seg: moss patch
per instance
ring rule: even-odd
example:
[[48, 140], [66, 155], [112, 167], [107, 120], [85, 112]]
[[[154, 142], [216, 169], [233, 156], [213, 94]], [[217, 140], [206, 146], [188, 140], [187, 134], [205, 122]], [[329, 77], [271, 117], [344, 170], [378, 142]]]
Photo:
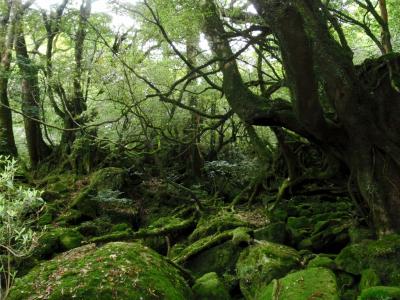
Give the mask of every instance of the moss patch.
[[229, 294], [222, 282], [220, 280], [217, 274], [213, 272], [204, 275], [196, 281], [192, 289], [194, 293], [194, 299], [199, 300], [209, 300], [213, 299], [224, 300], [229, 300], [230, 298]]
[[397, 287], [376, 286], [363, 290], [359, 298], [359, 300], [400, 300], [400, 288], [398, 287]]
[[175, 300], [182, 299], [192, 299], [192, 292], [184, 280], [179, 270], [161, 256], [150, 249], [138, 243], [124, 243], [118, 242], [108, 244], [99, 248], [92, 244], [72, 250], [61, 255], [34, 268], [28, 275], [16, 280], [9, 299], [14, 300], [21, 299], [48, 299], [52, 300], [73, 299], [167, 299]]
[[198, 223], [197, 227], [189, 237], [189, 241], [193, 242], [202, 238], [231, 229], [238, 227], [247, 227], [248, 225], [247, 223], [241, 220], [233, 214], [229, 213], [223, 213], [216, 216], [209, 216], [206, 218], [202, 218]]
[[60, 228], [51, 228], [40, 237], [39, 241], [39, 245], [34, 252], [34, 256], [40, 258], [49, 258], [55, 254], [81, 246], [81, 242], [83, 241], [83, 236], [77, 231], [75, 229], [58, 227]]
[[240, 287], [243, 294], [246, 298], [250, 299], [254, 298], [255, 294], [262, 288], [268, 285], [273, 279], [282, 277], [295, 268], [299, 266], [300, 260], [300, 256], [297, 251], [289, 247], [269, 242], [263, 242], [257, 245], [249, 247], [242, 252], [237, 263], [237, 274], [240, 281]]
[[274, 279], [266, 288], [262, 289], [258, 295], [256, 295], [255, 299], [269, 300], [273, 300], [277, 299], [282, 300], [309, 300], [313, 299], [324, 300], [340, 300], [339, 296], [335, 276], [333, 272], [324, 268], [310, 268], [305, 270], [299, 271], [288, 275], [281, 279]]
[[360, 243], [351, 245], [343, 249], [337, 257], [335, 261], [339, 268], [349, 273], [357, 275], [361, 275], [364, 269], [372, 269], [379, 277], [383, 284], [396, 286], [400, 284], [400, 235], [389, 235], [379, 240], [364, 240]]
[[335, 265], [334, 261], [330, 258], [326, 256], [320, 255], [317, 256], [309, 261], [308, 266], [309, 267], [322, 267], [330, 269], [335, 269], [336, 266]]

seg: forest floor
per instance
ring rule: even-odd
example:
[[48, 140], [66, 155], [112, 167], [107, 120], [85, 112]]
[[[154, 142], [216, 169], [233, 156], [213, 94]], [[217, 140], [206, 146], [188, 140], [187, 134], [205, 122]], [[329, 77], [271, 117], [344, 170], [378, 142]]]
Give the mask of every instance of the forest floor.
[[352, 201], [346, 197], [324, 193], [315, 193], [311, 196], [293, 196], [278, 203], [272, 211], [270, 199], [252, 204], [240, 203], [233, 208], [231, 203], [218, 196], [196, 195], [156, 178], [133, 178], [124, 169], [109, 167], [97, 171], [88, 176], [76, 176], [68, 173], [52, 174], [33, 181], [35, 186], [44, 190], [45, 210], [38, 223], [46, 227], [32, 256], [19, 262], [17, 278], [9, 299], [260, 299], [304, 300], [319, 299], [400, 299], [400, 236], [391, 235], [377, 241], [372, 231], [363, 225], [357, 216]]

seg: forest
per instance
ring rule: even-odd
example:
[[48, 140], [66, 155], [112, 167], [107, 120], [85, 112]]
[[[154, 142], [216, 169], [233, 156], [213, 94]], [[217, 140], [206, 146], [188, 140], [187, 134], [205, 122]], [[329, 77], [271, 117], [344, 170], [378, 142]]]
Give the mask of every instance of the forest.
[[0, 0], [0, 300], [69, 299], [134, 300], [161, 299], [230, 300], [400, 300], [400, 0]]

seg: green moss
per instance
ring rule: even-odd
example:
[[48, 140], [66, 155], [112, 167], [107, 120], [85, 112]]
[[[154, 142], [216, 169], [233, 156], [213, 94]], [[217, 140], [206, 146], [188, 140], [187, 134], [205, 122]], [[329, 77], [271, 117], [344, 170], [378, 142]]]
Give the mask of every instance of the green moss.
[[370, 239], [374, 239], [375, 235], [372, 230], [368, 228], [358, 227], [351, 227], [349, 230], [349, 234], [351, 242], [352, 244], [358, 243], [364, 240]]
[[53, 204], [46, 204], [44, 208], [44, 211], [40, 216], [38, 223], [40, 226], [48, 225], [48, 224], [52, 223], [52, 222], [57, 211], [57, 206]]
[[361, 296], [360, 294], [359, 300], [400, 300], [400, 288], [398, 287], [378, 286], [374, 286], [376, 287], [371, 287], [362, 291]]
[[258, 229], [254, 231], [254, 238], [257, 240], [264, 240], [277, 243], [284, 243], [286, 239], [287, 234], [286, 225], [284, 222], [277, 222], [269, 225], [265, 227]]
[[361, 291], [365, 289], [369, 288], [373, 286], [377, 286], [381, 284], [380, 278], [379, 277], [373, 269], [365, 269], [367, 270], [363, 270], [361, 274], [361, 278], [360, 282], [359, 287]]
[[133, 240], [134, 236], [134, 232], [130, 229], [126, 229], [128, 230], [121, 231], [117, 231], [113, 232], [97, 237], [95, 237], [89, 240], [90, 243], [103, 243], [115, 241], [120, 241]]
[[92, 217], [96, 216], [99, 209], [97, 201], [93, 201], [92, 197], [96, 196], [99, 191], [109, 190], [116, 191], [121, 190], [125, 182], [126, 173], [124, 169], [118, 168], [110, 167], [108, 168], [100, 169], [92, 174], [89, 179], [89, 185], [83, 188], [73, 199], [70, 206], [72, 208], [76, 208], [84, 214]]
[[225, 273], [233, 274], [235, 270], [235, 266], [240, 254], [242, 248], [231, 241], [227, 241], [219, 245], [212, 247], [201, 252], [187, 260], [187, 261], [184, 265], [184, 267], [191, 271], [195, 276], [200, 276], [207, 273], [211, 272], [215, 272], [221, 276]]
[[252, 241], [253, 240], [250, 234], [251, 230], [249, 228], [243, 227], [239, 227], [235, 229], [234, 229], [232, 233], [232, 241], [234, 245], [249, 245]]
[[111, 230], [112, 232], [123, 231], [131, 228], [131, 226], [129, 224], [125, 223], [118, 223], [120, 224], [116, 224], [112, 226]]
[[58, 224], [63, 225], [73, 225], [78, 224], [82, 217], [82, 213], [78, 210], [74, 209], [68, 209], [67, 211], [63, 213], [55, 220]]
[[325, 252], [323, 251], [335, 252], [337, 248], [341, 249], [343, 246], [347, 245], [350, 239], [349, 237], [348, 230], [352, 222], [348, 220], [338, 219], [330, 219], [332, 220], [321, 221], [316, 224], [314, 230], [311, 235], [310, 239], [312, 244], [312, 249], [317, 252]]
[[340, 291], [341, 299], [346, 300], [352, 300], [356, 299], [358, 294], [358, 290], [356, 282], [356, 278], [348, 273], [339, 271], [336, 271], [337, 283], [338, 287]]
[[305, 270], [299, 271], [288, 275], [281, 279], [275, 279], [266, 287], [261, 289], [254, 299], [271, 300], [279, 299], [280, 300], [309, 300], [313, 299], [326, 300], [340, 300], [339, 296], [335, 276], [333, 272], [324, 268], [310, 268]]
[[83, 237], [80, 233], [73, 229], [67, 228], [57, 227], [59, 228], [51, 228], [40, 237], [38, 243], [38, 247], [34, 251], [34, 256], [41, 258], [47, 258], [53, 256], [54, 254], [62, 252], [80, 246], [83, 239]]
[[189, 241], [193, 242], [202, 238], [231, 229], [238, 227], [246, 227], [248, 224], [243, 221], [239, 220], [234, 214], [228, 213], [223, 213], [216, 216], [208, 216], [203, 218], [199, 221], [196, 229], [192, 233], [189, 237]]
[[80, 233], [85, 236], [96, 236], [103, 235], [109, 232], [113, 225], [112, 224], [109, 218], [105, 217], [99, 217], [101, 218], [97, 218], [92, 221], [87, 221], [80, 224], [78, 228], [77, 228]]
[[66, 231], [62, 233], [59, 238], [60, 242], [60, 244], [63, 250], [69, 250], [81, 246], [82, 240], [83, 242], [83, 237], [78, 231], [74, 230], [64, 230]]
[[51, 196], [50, 197], [50, 198], [59, 197], [58, 195], [66, 193], [70, 191], [71, 191], [74, 186], [74, 185], [76, 178], [74, 174], [64, 172], [61, 174], [51, 174], [45, 177], [38, 182], [39, 187], [40, 186], [45, 186], [46, 191], [45, 193], [45, 197]]
[[300, 256], [298, 252], [290, 247], [268, 242], [262, 242], [260, 244], [246, 248], [241, 254], [236, 266], [237, 270], [237, 275], [240, 281], [240, 287], [243, 295], [249, 299], [252, 299], [259, 290], [269, 284], [273, 279], [282, 277], [292, 270], [298, 267], [300, 262]]
[[97, 248], [92, 244], [72, 250], [61, 255], [36, 267], [25, 276], [16, 280], [9, 299], [13, 300], [34, 299], [64, 300], [71, 299], [98, 299], [103, 300], [116, 299], [120, 300], [143, 299], [167, 299], [176, 300], [193, 298], [192, 293], [179, 270], [177, 269], [164, 258], [148, 248], [138, 243], [119, 243], [108, 243], [101, 248]]
[[336, 267], [334, 261], [330, 258], [326, 256], [318, 255], [316, 257], [309, 261], [308, 266], [309, 267], [322, 267], [330, 269], [334, 269]]
[[[177, 263], [183, 263], [192, 257], [195, 256], [204, 251], [221, 244], [236, 237], [236, 241], [240, 240], [239, 237], [244, 237], [247, 241], [248, 237], [244, 232], [245, 230], [250, 231], [250, 229], [246, 228], [239, 228], [234, 229], [225, 231], [221, 233], [217, 233], [213, 235], [207, 236], [193, 243], [188, 246], [182, 251], [178, 253], [178, 255], [173, 257], [173, 260]], [[236, 244], [240, 249], [239, 244]]]
[[194, 228], [195, 224], [195, 219], [193, 217], [186, 219], [175, 216], [170, 216], [168, 217], [162, 217], [158, 219], [146, 228], [142, 229], [137, 232], [137, 237], [153, 236], [157, 236], [163, 234], [168, 234], [174, 232], [179, 233], [188, 229], [189, 228]]
[[287, 220], [287, 226], [291, 229], [297, 229], [303, 227], [310, 227], [310, 219], [304, 216], [300, 216], [302, 217], [289, 217]]
[[351, 274], [360, 275], [366, 269], [372, 269], [379, 277], [383, 284], [390, 285], [400, 285], [400, 235], [388, 235], [379, 240], [364, 240], [360, 243], [351, 245], [343, 249], [337, 257], [335, 261], [339, 268]]
[[204, 275], [196, 281], [192, 289], [194, 294], [194, 299], [199, 300], [212, 300], [216, 299], [221, 300], [229, 300], [230, 298], [229, 294], [222, 282], [220, 280], [217, 274], [213, 272]]
[[107, 167], [109, 168], [104, 168], [97, 171], [93, 173], [90, 177], [90, 183], [89, 187], [93, 189], [100, 190], [107, 190], [105, 189], [114, 190], [121, 190], [125, 181], [126, 173], [124, 169], [112, 167]]

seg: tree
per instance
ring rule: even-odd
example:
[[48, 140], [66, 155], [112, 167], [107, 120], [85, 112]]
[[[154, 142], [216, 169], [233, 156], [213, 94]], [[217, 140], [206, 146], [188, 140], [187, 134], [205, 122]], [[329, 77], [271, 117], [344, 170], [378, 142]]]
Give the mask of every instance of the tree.
[[[399, 136], [400, 122], [396, 116], [400, 113], [400, 94], [392, 87], [386, 61], [390, 60], [390, 64], [398, 64], [400, 60], [398, 56], [388, 57], [356, 67], [353, 63], [351, 54], [345, 44], [335, 39], [329, 28], [330, 16], [321, 1], [301, 0], [289, 1], [267, 0], [255, 0], [251, 1], [265, 25], [263, 38], [273, 35], [277, 40], [280, 48], [288, 86], [291, 93], [291, 101], [264, 99], [245, 86], [229, 42], [226, 38], [227, 34], [215, 3], [211, 0], [201, 1], [204, 18], [204, 27], [213, 51], [218, 58], [223, 75], [223, 89], [231, 106], [244, 122], [253, 125], [283, 127], [305, 137], [329, 154], [342, 162], [349, 170], [349, 180], [354, 181], [371, 213], [372, 220], [379, 234], [386, 234], [400, 231], [400, 193], [398, 189], [400, 185]], [[335, 114], [327, 115], [322, 105], [323, 94]], [[380, 65], [379, 74], [370, 72], [374, 65]]]
[[[84, 45], [87, 33], [88, 21], [91, 11], [91, 4], [92, 0], [83, 0], [81, 4], [79, 14], [78, 27], [76, 32], [74, 52], [75, 63], [75, 67], [73, 75], [73, 92], [72, 99], [66, 103], [66, 112], [64, 118], [64, 127], [67, 129], [75, 129], [84, 124], [84, 119], [82, 115], [87, 109], [86, 97], [84, 96], [84, 92], [82, 86], [83, 59], [84, 57]], [[65, 146], [71, 146], [74, 141], [76, 136], [74, 131], [65, 131], [61, 143]]]
[[14, 139], [12, 117], [8, 96], [8, 79], [10, 70], [11, 58], [11, 51], [15, 24], [11, 16], [11, 9], [12, 1], [1, 0], [0, 5], [1, 18], [0, 21], [0, 155], [8, 155], [17, 156], [17, 150]]
[[40, 121], [41, 120], [40, 109], [40, 93], [38, 77], [38, 68], [34, 63], [29, 56], [27, 48], [22, 20], [23, 12], [29, 7], [30, 3], [26, 3], [23, 7], [20, 0], [14, 1], [15, 5], [14, 7], [16, 16], [15, 43], [15, 48], [17, 63], [21, 73], [21, 84], [22, 106], [22, 111], [24, 115], [24, 124], [28, 151], [31, 164], [34, 168], [41, 161], [45, 159], [50, 153], [50, 148], [45, 142], [43, 138]]

